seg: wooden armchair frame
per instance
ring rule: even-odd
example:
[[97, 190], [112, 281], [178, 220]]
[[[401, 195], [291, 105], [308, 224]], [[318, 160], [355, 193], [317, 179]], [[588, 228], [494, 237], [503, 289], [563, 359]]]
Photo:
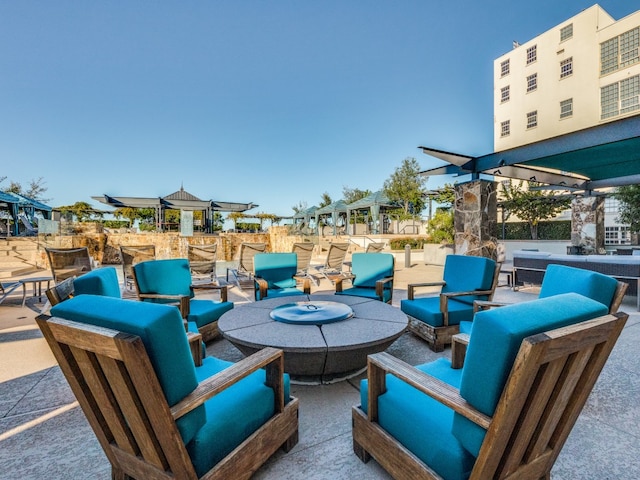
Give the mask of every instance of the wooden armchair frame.
[[280, 446], [287, 452], [298, 442], [298, 399], [292, 398], [285, 406], [283, 375], [284, 362], [282, 351], [270, 348], [266, 348], [200, 383], [194, 391], [173, 407], [169, 407], [140, 337], [116, 331], [65, 320], [40, 316], [37, 322], [112, 466], [112, 478], [195, 479], [197, 475], [177, 427], [175, 421], [235, 383], [261, 368], [266, 369], [266, 382], [275, 392], [275, 415], [201, 478], [205, 479], [248, 479]]
[[[462, 368], [466, 356], [466, 352], [470, 338], [469, 333], [458, 333], [452, 336], [451, 349], [451, 358], [452, 368]], [[628, 287], [628, 283], [618, 281], [616, 289], [608, 313], [613, 314], [617, 312], [621, 304]], [[483, 301], [476, 300], [474, 303], [474, 315], [479, 311], [494, 308], [502, 307], [510, 304], [505, 302]]]
[[67, 278], [80, 275], [92, 270], [90, 255], [87, 247], [81, 247], [79, 248], [45, 248], [54, 280], [57, 283]]
[[369, 355], [369, 372], [368, 415], [358, 406], [352, 408], [354, 453], [366, 463], [372, 455], [395, 479], [421, 478], [440, 479], [438, 475], [378, 425], [377, 398], [385, 392], [386, 374], [392, 374], [487, 430], [483, 443], [470, 476], [470, 480], [480, 480], [490, 478], [550, 478], [550, 471], [582, 409], [627, 319], [627, 314], [617, 313], [524, 338], [493, 416], [488, 416], [470, 406], [460, 395], [457, 389], [385, 353]]
[[[443, 316], [443, 326], [435, 327], [409, 316], [408, 330], [426, 341], [435, 352], [443, 351], [445, 346], [452, 343], [452, 337], [459, 332], [459, 325], [449, 325], [449, 318], [448, 303], [450, 299], [465, 296], [487, 295], [489, 300], [493, 298], [500, 273], [501, 263], [496, 263], [490, 290], [479, 290], [460, 292], [447, 292], [439, 294], [440, 302], [440, 311]], [[438, 282], [432, 282], [408, 284], [407, 300], [414, 300], [418, 288], [441, 286], [447, 285], [443, 280]]]

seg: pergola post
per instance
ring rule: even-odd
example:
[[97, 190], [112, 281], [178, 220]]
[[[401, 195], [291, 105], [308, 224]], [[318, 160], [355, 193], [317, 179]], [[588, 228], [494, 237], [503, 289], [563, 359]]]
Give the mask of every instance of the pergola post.
[[605, 237], [604, 232], [604, 219], [605, 215], [604, 204], [604, 196], [599, 196], [590, 195], [588, 196], [577, 196], [572, 200], [571, 225], [571, 245], [583, 247], [584, 253], [597, 253], [604, 250]]
[[497, 191], [495, 182], [484, 180], [472, 180], [472, 181], [455, 185], [454, 220], [455, 236], [454, 243], [455, 253], [461, 255], [480, 256], [497, 260], [497, 239], [494, 234], [497, 223]]

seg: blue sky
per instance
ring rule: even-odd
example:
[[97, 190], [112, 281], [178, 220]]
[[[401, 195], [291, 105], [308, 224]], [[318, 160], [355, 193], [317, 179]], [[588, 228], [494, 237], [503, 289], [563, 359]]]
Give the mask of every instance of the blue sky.
[[[60, 206], [85, 201], [102, 208], [91, 195], [156, 197], [172, 193], [181, 187], [202, 199], [258, 203], [260, 207], [251, 211], [291, 216], [293, 204], [318, 204], [324, 191], [337, 201], [345, 187], [377, 191], [406, 157], [415, 157], [424, 169], [441, 164], [418, 151], [419, 144], [478, 156], [493, 151], [492, 61], [509, 50], [514, 40], [525, 42], [594, 4], [592, 0], [538, 0], [534, 2], [508, 2], [467, 0], [433, 1], [192, 1], [66, 1], [0, 0], [0, 176], [27, 186], [30, 180], [44, 177], [50, 206]], [[603, 0], [599, 4], [617, 20], [635, 11], [639, 4], [626, 0]], [[444, 180], [432, 178], [428, 186], [435, 187]]]

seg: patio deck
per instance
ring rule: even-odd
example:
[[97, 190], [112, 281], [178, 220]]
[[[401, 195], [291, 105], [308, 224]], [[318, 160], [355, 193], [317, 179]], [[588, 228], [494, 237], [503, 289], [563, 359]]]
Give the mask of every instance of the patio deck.
[[[28, 298], [26, 307], [21, 308], [21, 294], [8, 298], [0, 307], [0, 479], [25, 479], [110, 478], [110, 466], [33, 319], [42, 305], [34, 298]], [[640, 478], [640, 407], [637, 402], [640, 397], [640, 315], [635, 308], [635, 297], [625, 299], [621, 309], [630, 314], [629, 321], [552, 472], [554, 479], [605, 479]], [[351, 380], [327, 385], [292, 385], [292, 394], [300, 399], [300, 442], [290, 453], [279, 452], [256, 473], [255, 479], [390, 479], [374, 460], [365, 465], [352, 453], [350, 408], [359, 402], [359, 378]], [[417, 338], [407, 332], [386, 351], [412, 364], [420, 364], [450, 353], [450, 349], [436, 354]], [[397, 306], [406, 295], [406, 283], [438, 279], [442, 268], [415, 263], [410, 269], [397, 265], [393, 305]], [[208, 354], [231, 360], [242, 359], [242, 354], [226, 340], [219, 339], [207, 345]], [[537, 292], [522, 290], [515, 292], [501, 286], [496, 292], [495, 300], [514, 302], [535, 299]], [[230, 289], [230, 299], [238, 305], [252, 301], [252, 292], [236, 289]], [[324, 279], [312, 292], [331, 292], [333, 287]]]

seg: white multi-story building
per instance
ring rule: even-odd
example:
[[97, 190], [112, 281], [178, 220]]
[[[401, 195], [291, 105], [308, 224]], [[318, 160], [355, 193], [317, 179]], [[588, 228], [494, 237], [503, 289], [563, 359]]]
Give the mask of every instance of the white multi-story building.
[[[591, 127], [628, 116], [640, 114], [640, 10], [616, 21], [600, 5], [595, 5], [525, 43], [514, 43], [514, 48], [494, 61], [494, 151], [498, 152]], [[629, 243], [628, 229], [616, 223], [614, 202], [609, 198], [605, 223], [607, 244]]]

